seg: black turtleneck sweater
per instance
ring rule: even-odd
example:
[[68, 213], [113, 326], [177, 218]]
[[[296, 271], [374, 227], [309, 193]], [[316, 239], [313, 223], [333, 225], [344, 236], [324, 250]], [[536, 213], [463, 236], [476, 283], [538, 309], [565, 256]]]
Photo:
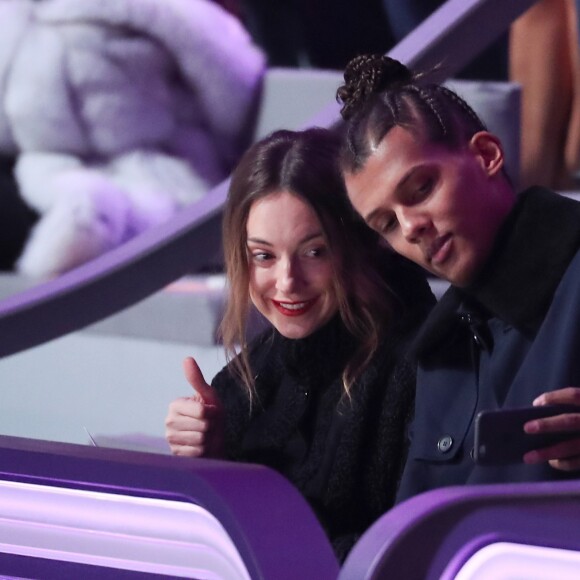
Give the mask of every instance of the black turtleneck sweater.
[[255, 339], [250, 348], [250, 362], [255, 375], [257, 401], [251, 406], [243, 388], [226, 366], [215, 378], [212, 384], [217, 390], [226, 408], [226, 447], [229, 459], [266, 465], [278, 471], [297, 487], [313, 508], [332, 543], [339, 560], [343, 559], [356, 540], [378, 517], [392, 506], [405, 457], [407, 444], [406, 427], [412, 413], [415, 382], [415, 364], [407, 357], [407, 346], [434, 301], [422, 274], [410, 276], [401, 268], [399, 284], [406, 276], [412, 302], [397, 310], [397, 316], [372, 361], [353, 385], [351, 400], [343, 396], [342, 373], [357, 344], [337, 314], [330, 322], [307, 338], [295, 340], [285, 338], [272, 328]]

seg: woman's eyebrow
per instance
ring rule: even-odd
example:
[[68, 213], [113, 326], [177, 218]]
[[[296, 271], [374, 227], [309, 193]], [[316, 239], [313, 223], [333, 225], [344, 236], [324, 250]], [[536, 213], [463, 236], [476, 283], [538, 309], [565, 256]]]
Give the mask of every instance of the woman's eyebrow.
[[248, 237], [247, 240], [248, 244], [250, 242], [259, 244], [264, 245], [271, 246], [273, 245], [269, 242], [265, 240], [258, 238], [252, 237]]
[[317, 231], [317, 232], [312, 233], [305, 236], [305, 237], [298, 243], [303, 244], [319, 237], [323, 237], [323, 233], [321, 231]]
[[[310, 241], [319, 237], [323, 237], [323, 233], [320, 231], [308, 234], [297, 243], [300, 245]], [[247, 237], [247, 243], [253, 243], [270, 246], [274, 246], [272, 243], [260, 238], [256, 237]]]

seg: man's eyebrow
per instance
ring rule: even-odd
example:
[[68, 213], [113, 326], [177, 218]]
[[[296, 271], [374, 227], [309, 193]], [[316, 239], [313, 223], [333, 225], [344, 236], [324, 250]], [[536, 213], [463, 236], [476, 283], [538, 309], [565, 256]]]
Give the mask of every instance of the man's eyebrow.
[[[396, 193], [419, 171], [431, 165], [427, 163], [416, 165], [410, 168], [399, 181], [395, 188]], [[382, 211], [382, 207], [378, 207], [371, 211], [368, 215], [364, 217], [365, 222], [369, 223], [372, 220]]]
[[396, 191], [400, 189], [418, 172], [422, 170], [430, 165], [429, 163], [422, 163], [413, 166], [408, 170], [400, 180], [396, 187]]
[[383, 209], [379, 207], [380, 208], [376, 208], [372, 211], [366, 216], [364, 218], [365, 222], [368, 223], [372, 222], [372, 221], [377, 215], [383, 211]]

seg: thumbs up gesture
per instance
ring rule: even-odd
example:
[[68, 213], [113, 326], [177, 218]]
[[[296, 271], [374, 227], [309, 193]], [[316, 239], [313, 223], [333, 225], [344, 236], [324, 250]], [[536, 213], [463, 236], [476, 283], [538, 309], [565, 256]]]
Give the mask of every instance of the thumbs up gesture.
[[219, 458], [224, 456], [224, 410], [218, 395], [211, 386], [207, 384], [199, 367], [193, 357], [187, 357], [183, 363], [185, 377], [196, 392], [192, 397], [182, 397], [177, 399], [170, 404], [168, 414], [165, 421], [166, 430], [165, 435], [171, 449], [172, 454], [193, 457]]

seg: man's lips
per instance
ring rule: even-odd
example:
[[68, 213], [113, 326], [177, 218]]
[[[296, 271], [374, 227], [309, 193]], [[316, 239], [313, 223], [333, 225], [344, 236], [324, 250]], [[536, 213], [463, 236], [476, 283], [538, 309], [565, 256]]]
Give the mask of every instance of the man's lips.
[[452, 235], [449, 233], [442, 236], [437, 237], [427, 250], [426, 255], [427, 262], [434, 265], [438, 265], [444, 262], [447, 258], [450, 252]]
[[302, 315], [309, 311], [319, 298], [317, 297], [309, 300], [289, 302], [290, 301], [277, 301], [272, 299], [273, 304], [279, 312], [286, 316], [293, 317]]

